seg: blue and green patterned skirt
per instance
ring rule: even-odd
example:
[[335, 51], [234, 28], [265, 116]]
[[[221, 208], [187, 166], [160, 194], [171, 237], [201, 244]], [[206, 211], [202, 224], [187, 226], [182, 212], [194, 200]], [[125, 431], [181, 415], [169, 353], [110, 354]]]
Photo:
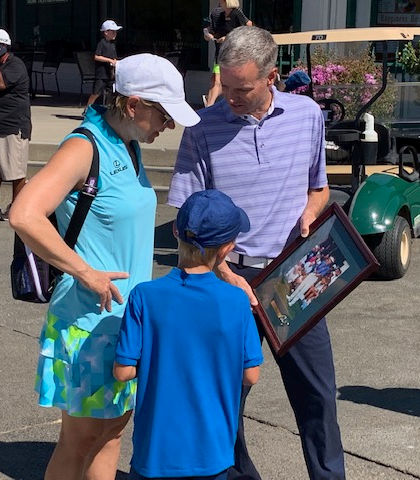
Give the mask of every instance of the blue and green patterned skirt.
[[49, 311], [40, 339], [40, 352], [35, 390], [39, 393], [39, 405], [47, 407], [54, 406], [66, 411], [69, 415], [79, 417], [106, 418], [116, 418], [134, 408], [137, 383], [136, 379], [126, 382], [122, 382], [115, 380], [112, 373], [116, 344], [118, 335], [98, 334], [86, 331], [62, 321]]

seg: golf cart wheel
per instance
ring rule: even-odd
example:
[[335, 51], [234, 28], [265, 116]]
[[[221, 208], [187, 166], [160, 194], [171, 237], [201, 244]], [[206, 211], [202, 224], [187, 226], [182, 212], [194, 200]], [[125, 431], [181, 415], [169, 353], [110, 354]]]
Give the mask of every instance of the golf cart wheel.
[[412, 239], [410, 226], [407, 220], [403, 217], [397, 216], [392, 229], [383, 234], [375, 235], [370, 235], [365, 238], [367, 242], [380, 264], [377, 276], [384, 279], [397, 279], [403, 277], [407, 271], [410, 263], [411, 257]]

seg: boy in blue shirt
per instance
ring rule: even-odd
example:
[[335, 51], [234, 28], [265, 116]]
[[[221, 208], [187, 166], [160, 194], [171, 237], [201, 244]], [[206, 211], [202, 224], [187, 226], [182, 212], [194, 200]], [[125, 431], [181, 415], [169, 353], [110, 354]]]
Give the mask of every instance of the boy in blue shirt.
[[259, 366], [263, 361], [259, 337], [248, 299], [243, 290], [219, 280], [212, 270], [233, 248], [238, 232], [247, 232], [250, 228], [248, 216], [228, 196], [217, 190], [206, 190], [192, 194], [179, 210], [176, 221], [179, 252], [178, 266], [164, 277], [137, 285], [131, 292], [123, 319], [116, 351], [114, 377], [122, 382], [138, 376], [137, 402], [134, 420], [133, 455], [131, 462], [131, 476], [132, 480], [181, 478], [216, 480], [226, 480], [228, 468], [234, 464], [234, 446], [237, 432], [240, 397], [242, 383], [250, 385], [258, 382]]

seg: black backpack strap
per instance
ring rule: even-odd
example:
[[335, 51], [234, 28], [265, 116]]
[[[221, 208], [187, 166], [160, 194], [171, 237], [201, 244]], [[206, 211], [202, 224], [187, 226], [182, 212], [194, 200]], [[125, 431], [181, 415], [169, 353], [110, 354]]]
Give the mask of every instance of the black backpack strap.
[[72, 133], [79, 133], [84, 135], [88, 138], [92, 145], [93, 151], [93, 157], [91, 167], [86, 182], [80, 191], [76, 205], [67, 230], [64, 239], [68, 246], [73, 249], [90, 208], [91, 204], [97, 193], [98, 188], [99, 164], [99, 153], [94, 136], [91, 131], [82, 127], [80, 127], [75, 129]]

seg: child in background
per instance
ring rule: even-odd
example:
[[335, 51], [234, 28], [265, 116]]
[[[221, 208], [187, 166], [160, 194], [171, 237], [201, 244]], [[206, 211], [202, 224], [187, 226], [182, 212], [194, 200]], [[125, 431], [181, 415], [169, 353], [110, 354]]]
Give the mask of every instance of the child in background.
[[96, 49], [94, 58], [95, 62], [95, 82], [92, 95], [90, 95], [86, 108], [90, 105], [93, 104], [98, 97], [103, 94], [106, 88], [111, 88], [114, 78], [114, 71], [117, 58], [117, 54], [115, 44], [115, 40], [117, 36], [117, 31], [124, 27], [117, 25], [115, 21], [111, 20], [107, 20], [103, 22], [100, 30], [104, 36], [98, 43]]
[[241, 289], [218, 279], [212, 270], [233, 249], [238, 232], [247, 232], [250, 227], [247, 215], [228, 196], [217, 190], [206, 190], [192, 194], [179, 210], [176, 221], [179, 252], [178, 267], [162, 278], [139, 284], [131, 292], [121, 326], [114, 366], [114, 377], [122, 382], [138, 376], [138, 386], [133, 438], [134, 449], [131, 464], [131, 480], [153, 478], [204, 478], [208, 480], [226, 480], [228, 468], [234, 464], [234, 446], [237, 433], [241, 386], [256, 384], [259, 374], [259, 366], [263, 361], [260, 340], [247, 296]]

